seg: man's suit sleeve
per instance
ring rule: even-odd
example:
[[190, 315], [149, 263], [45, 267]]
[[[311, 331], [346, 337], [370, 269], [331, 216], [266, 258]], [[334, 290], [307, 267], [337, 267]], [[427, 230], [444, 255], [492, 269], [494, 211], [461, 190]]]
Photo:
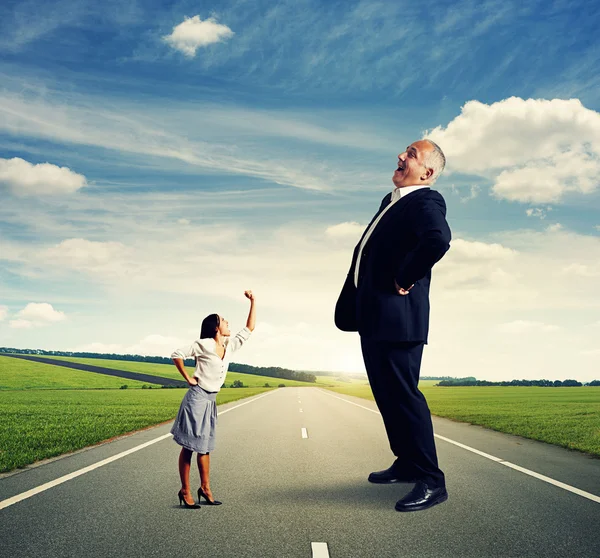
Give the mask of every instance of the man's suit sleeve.
[[407, 289], [417, 281], [425, 276], [431, 269], [435, 263], [439, 261], [450, 247], [451, 231], [445, 218], [446, 212], [446, 207], [443, 197], [437, 191], [432, 191], [411, 214], [411, 228], [418, 240], [417, 246], [410, 252], [396, 271], [395, 280], [400, 287]]

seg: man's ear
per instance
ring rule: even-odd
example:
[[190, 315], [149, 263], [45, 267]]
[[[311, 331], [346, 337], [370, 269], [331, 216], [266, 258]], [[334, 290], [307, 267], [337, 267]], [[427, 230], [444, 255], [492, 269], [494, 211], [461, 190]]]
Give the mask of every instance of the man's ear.
[[422, 181], [426, 181], [430, 179], [432, 176], [434, 172], [434, 170], [430, 168], [425, 168], [426, 172], [423, 174], [420, 177]]

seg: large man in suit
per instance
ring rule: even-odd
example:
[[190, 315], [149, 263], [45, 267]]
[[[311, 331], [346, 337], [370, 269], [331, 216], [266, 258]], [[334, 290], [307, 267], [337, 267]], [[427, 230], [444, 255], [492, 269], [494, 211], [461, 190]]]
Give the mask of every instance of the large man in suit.
[[369, 481], [375, 483], [416, 482], [414, 489], [395, 504], [398, 511], [413, 511], [426, 509], [447, 499], [444, 475], [438, 466], [430, 412], [423, 394], [417, 389], [423, 346], [427, 343], [429, 320], [429, 292], [432, 266], [448, 251], [451, 234], [445, 218], [446, 208], [442, 195], [430, 188], [445, 167], [445, 157], [439, 146], [427, 139], [413, 142], [398, 158], [398, 167], [393, 176], [394, 190], [385, 196], [378, 211], [355, 248], [349, 273], [335, 308], [335, 324], [342, 331], [358, 331], [366, 369], [376, 403], [381, 413], [395, 461], [388, 469], [370, 474]]

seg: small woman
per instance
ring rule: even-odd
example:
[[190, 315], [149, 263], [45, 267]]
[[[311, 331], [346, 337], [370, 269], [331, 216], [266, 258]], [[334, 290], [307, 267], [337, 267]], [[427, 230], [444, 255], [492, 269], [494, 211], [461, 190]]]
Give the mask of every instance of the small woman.
[[[171, 431], [175, 442], [182, 446], [179, 458], [179, 470], [182, 487], [178, 494], [180, 504], [188, 508], [198, 508], [191, 493], [189, 480], [191, 461], [193, 452], [198, 452], [197, 461], [200, 474], [200, 487], [198, 491], [198, 501], [203, 497], [209, 505], [218, 505], [223, 502], [215, 500], [211, 492], [209, 475], [210, 469], [210, 453], [215, 448], [215, 429], [217, 421], [216, 396], [225, 380], [231, 355], [247, 341], [255, 327], [255, 298], [251, 291], [245, 291], [244, 295], [250, 300], [250, 310], [245, 327], [231, 339], [228, 321], [217, 314], [211, 314], [203, 320], [199, 339], [190, 346], [175, 351], [171, 356], [175, 365], [190, 387], [183, 399], [176, 419]], [[190, 377], [184, 367], [184, 359], [195, 357], [196, 363], [194, 375]]]

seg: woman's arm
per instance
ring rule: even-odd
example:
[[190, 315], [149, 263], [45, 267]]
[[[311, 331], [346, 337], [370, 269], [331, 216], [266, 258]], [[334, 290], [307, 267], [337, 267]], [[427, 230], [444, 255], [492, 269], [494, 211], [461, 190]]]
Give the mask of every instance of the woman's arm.
[[249, 313], [246, 324], [246, 327], [252, 332], [255, 328], [255, 323], [256, 321], [255, 317], [256, 313], [255, 306], [255, 298], [252, 292], [249, 290], [244, 292], [244, 295], [249, 299], [251, 303]]
[[173, 358], [173, 362], [178, 370], [184, 378], [185, 380], [190, 386], [196, 385], [199, 383], [195, 377], [190, 377], [185, 369], [184, 364], [184, 360], [181, 358]]
[[179, 349], [173, 352], [171, 357], [176, 367], [187, 383], [191, 386], [199, 384], [198, 383], [195, 377], [190, 377], [185, 369], [184, 362], [184, 358], [188, 358], [192, 356], [196, 356], [197, 350], [196, 350], [195, 344], [187, 348]]

